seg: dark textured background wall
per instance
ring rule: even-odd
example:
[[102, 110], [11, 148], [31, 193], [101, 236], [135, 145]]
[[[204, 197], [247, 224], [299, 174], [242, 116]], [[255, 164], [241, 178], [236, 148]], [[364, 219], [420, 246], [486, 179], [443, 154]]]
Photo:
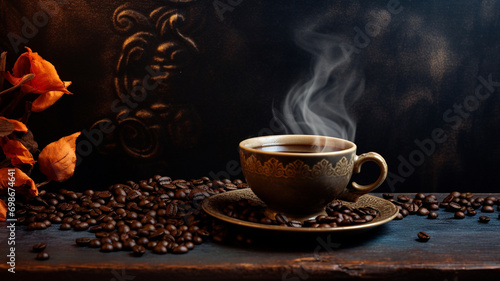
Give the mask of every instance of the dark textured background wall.
[[[76, 187], [106, 187], [110, 182], [137, 179], [159, 173], [179, 177], [199, 177], [205, 175], [228, 175], [239, 178], [237, 143], [248, 136], [283, 132], [273, 121], [272, 107], [278, 107], [291, 87], [311, 71], [311, 56], [295, 44], [296, 31], [314, 23], [321, 32], [342, 38], [354, 61], [358, 62], [365, 81], [363, 95], [348, 108], [356, 120], [358, 152], [377, 151], [387, 159], [391, 174], [379, 191], [498, 191], [496, 176], [499, 170], [500, 142], [499, 92], [500, 70], [500, 1], [394, 1], [253, 1], [247, 0], [187, 1], [96, 1], [92, 0], [38, 1], [12, 1], [0, 0], [0, 51], [9, 51], [9, 69], [25, 44], [54, 64], [63, 80], [71, 80], [73, 96], [65, 96], [49, 110], [32, 116], [30, 126], [41, 146], [77, 130], [92, 132], [80, 138], [79, 143], [101, 138], [97, 130], [101, 124], [112, 126], [111, 133], [102, 133], [102, 141], [95, 141], [90, 155], [83, 157], [70, 184]], [[33, 24], [36, 13], [49, 16], [45, 25], [40, 17], [35, 30], [23, 30], [24, 25]], [[366, 173], [359, 181], [370, 181], [377, 170], [368, 165]], [[40, 3], [57, 3], [57, 9], [43, 8]], [[137, 102], [127, 104], [123, 99], [135, 95]], [[22, 42], [12, 43], [13, 34], [23, 37]], [[144, 88], [144, 81], [153, 86]], [[138, 96], [141, 85], [144, 92]]]

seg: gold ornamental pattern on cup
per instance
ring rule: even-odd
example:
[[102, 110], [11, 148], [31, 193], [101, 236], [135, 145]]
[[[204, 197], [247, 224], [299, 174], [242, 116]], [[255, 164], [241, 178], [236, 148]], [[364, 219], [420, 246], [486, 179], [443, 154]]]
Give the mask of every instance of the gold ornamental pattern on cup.
[[354, 154], [349, 161], [344, 155], [334, 166], [329, 160], [322, 159], [311, 167], [299, 159], [285, 165], [274, 157], [272, 157], [263, 163], [253, 155], [248, 156], [250, 157], [243, 157], [242, 166], [249, 172], [270, 177], [283, 178], [310, 179], [320, 176], [333, 177], [342, 177], [350, 175], [353, 171], [354, 159]]

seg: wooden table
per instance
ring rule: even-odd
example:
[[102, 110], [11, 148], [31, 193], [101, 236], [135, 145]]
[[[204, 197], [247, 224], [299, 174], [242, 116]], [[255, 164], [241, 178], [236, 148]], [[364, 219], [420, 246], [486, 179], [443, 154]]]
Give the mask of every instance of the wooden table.
[[[6, 256], [10, 246], [6, 243], [9, 232], [5, 223], [0, 223], [0, 280], [107, 280], [114, 281], [135, 280], [221, 280], [330, 280], [334, 279], [409, 280], [500, 280], [500, 225], [499, 212], [485, 214], [480, 212], [475, 216], [459, 220], [453, 218], [453, 214], [440, 209], [438, 219], [434, 220], [414, 215], [399, 221], [393, 221], [357, 236], [341, 237], [311, 235], [294, 237], [285, 234], [259, 233], [269, 238], [265, 243], [262, 236], [249, 246], [236, 243], [225, 244], [206, 242], [185, 255], [157, 255], [148, 251], [142, 258], [133, 257], [127, 252], [102, 253], [96, 249], [76, 247], [74, 240], [78, 237], [89, 236], [93, 234], [73, 231], [63, 232], [53, 226], [46, 230], [26, 231], [26, 226], [19, 226], [15, 232], [16, 274], [7, 272]], [[44, 261], [37, 261], [31, 247], [38, 242], [47, 242], [51, 259]], [[416, 241], [418, 231], [425, 231], [433, 237], [426, 243]], [[478, 223], [479, 215], [487, 215], [492, 219], [488, 224]], [[447, 194], [437, 194], [440, 200]]]

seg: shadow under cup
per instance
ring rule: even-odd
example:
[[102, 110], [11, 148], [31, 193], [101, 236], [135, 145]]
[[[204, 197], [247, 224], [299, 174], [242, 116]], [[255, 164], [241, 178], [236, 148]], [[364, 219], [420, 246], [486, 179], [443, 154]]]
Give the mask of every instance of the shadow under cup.
[[[285, 214], [289, 219], [302, 221], [325, 213], [325, 206], [333, 200], [338, 199], [354, 202], [358, 197], [375, 189], [384, 181], [387, 175], [387, 166], [385, 161], [379, 154], [371, 152], [356, 156], [356, 144], [346, 140], [332, 137], [308, 135], [274, 135], [247, 139], [240, 143], [240, 159], [243, 173], [247, 182], [254, 193], [267, 205], [266, 216], [274, 220], [277, 213]], [[367, 161], [372, 161], [378, 164], [380, 171], [379, 177], [374, 183], [364, 186], [354, 183], [347, 187], [353, 172], [359, 173], [362, 164]]]

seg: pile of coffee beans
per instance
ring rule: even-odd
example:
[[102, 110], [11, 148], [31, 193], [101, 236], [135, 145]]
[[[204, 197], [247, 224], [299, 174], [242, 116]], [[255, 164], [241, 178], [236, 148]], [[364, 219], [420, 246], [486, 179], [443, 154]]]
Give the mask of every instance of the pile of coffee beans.
[[[232, 190], [247, 188], [247, 184], [238, 179], [234, 180], [211, 180], [206, 177], [198, 179], [187, 180], [179, 179], [173, 180], [169, 177], [157, 175], [147, 180], [143, 180], [138, 182], [128, 181], [124, 184], [116, 184], [103, 191], [87, 190], [83, 192], [78, 192], [62, 189], [56, 192], [40, 191], [39, 195], [28, 203], [17, 202], [16, 214], [19, 223], [27, 225], [27, 230], [42, 230], [57, 224], [62, 231], [70, 230], [88, 233], [93, 233], [94, 237], [80, 237], [75, 241], [78, 246], [96, 248], [103, 252], [108, 252], [126, 250], [137, 256], [142, 256], [148, 249], [157, 254], [173, 253], [178, 254], [186, 253], [210, 237], [215, 223], [201, 210], [201, 201], [215, 194]], [[38, 259], [48, 259], [48, 254], [41, 250]]]
[[[396, 218], [398, 221], [409, 215], [415, 215], [424, 216], [430, 219], [434, 219], [438, 218], [437, 210], [442, 209], [454, 213], [453, 217], [456, 219], [463, 219], [467, 216], [475, 216], [479, 211], [483, 213], [493, 213], [495, 210], [495, 204], [500, 212], [500, 199], [493, 196], [481, 197], [477, 197], [471, 192], [461, 193], [456, 191], [449, 194], [440, 202], [438, 202], [437, 197], [433, 194], [427, 195], [423, 193], [418, 193], [412, 198], [406, 195], [398, 195], [395, 199], [393, 194], [388, 193], [384, 193], [382, 197], [394, 203], [399, 208], [399, 212]], [[479, 222], [484, 223], [488, 223], [491, 219], [487, 216], [479, 216]], [[500, 214], [498, 218], [500, 219]]]
[[345, 204], [339, 200], [335, 200], [328, 204], [326, 208], [327, 215], [320, 215], [312, 219], [307, 220], [303, 222], [289, 219], [283, 214], [277, 214], [274, 220], [269, 219], [264, 213], [265, 209], [262, 205], [252, 200], [243, 199], [239, 201], [232, 203], [225, 207], [224, 212], [227, 216], [247, 221], [252, 222], [270, 225], [276, 225], [290, 227], [301, 227], [324, 228], [328, 228], [340, 226], [346, 226], [366, 223], [372, 221], [379, 213], [376, 209], [369, 207], [353, 208]]

